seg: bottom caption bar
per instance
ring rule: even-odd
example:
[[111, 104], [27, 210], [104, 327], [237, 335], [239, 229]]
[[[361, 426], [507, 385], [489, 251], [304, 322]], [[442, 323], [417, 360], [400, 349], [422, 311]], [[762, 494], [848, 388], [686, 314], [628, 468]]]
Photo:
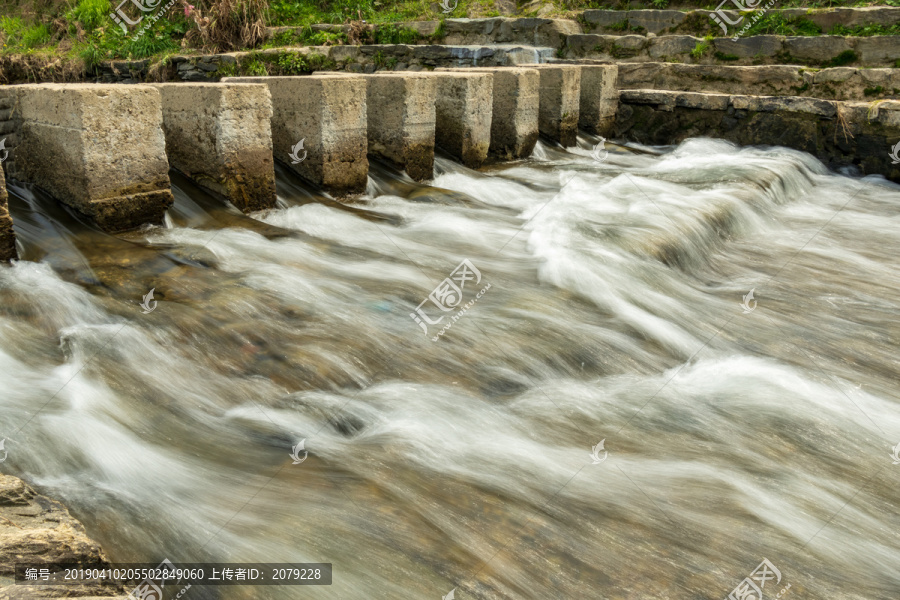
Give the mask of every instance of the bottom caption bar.
[[162, 597], [158, 592], [165, 586], [242, 585], [332, 585], [332, 563], [185, 563], [176, 565], [167, 559], [158, 564], [142, 563], [109, 565], [102, 568], [88, 567], [78, 564], [34, 564], [18, 563], [15, 567], [15, 583], [26, 585], [58, 585], [94, 583], [107, 583], [136, 587], [129, 597], [144, 598]]

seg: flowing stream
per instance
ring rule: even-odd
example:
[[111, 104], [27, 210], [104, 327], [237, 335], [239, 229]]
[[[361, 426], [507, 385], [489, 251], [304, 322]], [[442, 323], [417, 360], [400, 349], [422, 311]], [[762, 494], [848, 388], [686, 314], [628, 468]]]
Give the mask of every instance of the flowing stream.
[[[900, 187], [884, 180], [834, 174], [808, 155], [783, 148], [744, 148], [701, 138], [672, 148], [612, 149], [602, 162], [591, 158], [592, 139], [566, 152], [540, 144], [533, 159], [473, 171], [440, 157], [432, 185], [418, 185], [386, 165], [373, 162], [366, 196], [340, 205], [278, 169], [279, 207], [247, 218], [173, 173], [174, 205], [166, 225], [118, 237], [106, 236], [38, 192], [10, 184], [10, 204], [24, 259], [0, 271], [0, 434], [9, 456], [0, 467], [65, 503], [115, 562], [330, 562], [335, 566], [332, 586], [192, 587], [182, 599], [435, 599], [454, 591], [456, 599], [724, 599], [766, 558], [781, 576], [765, 584], [764, 598], [893, 599], [900, 594], [900, 468], [890, 457], [900, 438], [900, 270]], [[463, 285], [461, 303], [448, 313], [426, 299], [446, 278]], [[139, 304], [152, 288], [156, 306], [148, 313]], [[420, 307], [435, 326], [410, 317]], [[438, 293], [447, 308], [459, 299]]]

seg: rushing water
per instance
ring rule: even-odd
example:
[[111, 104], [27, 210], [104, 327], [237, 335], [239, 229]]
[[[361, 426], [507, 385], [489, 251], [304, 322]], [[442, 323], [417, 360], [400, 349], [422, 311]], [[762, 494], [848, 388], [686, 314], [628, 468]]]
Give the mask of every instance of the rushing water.
[[[249, 217], [227, 208], [175, 174], [169, 225], [118, 238], [103, 235], [35, 192], [11, 185], [11, 206], [25, 259], [0, 270], [0, 431], [10, 455], [1, 468], [65, 502], [116, 562], [332, 562], [335, 582], [329, 587], [193, 587], [183, 598], [439, 599], [456, 587], [456, 600], [505, 598], [722, 599], [766, 558], [780, 571], [781, 581], [768, 581], [764, 598], [897, 599], [900, 588], [900, 465], [892, 465], [891, 448], [900, 441], [898, 341], [900, 337], [900, 187], [872, 177], [862, 179], [830, 173], [811, 156], [781, 148], [737, 148], [724, 142], [697, 140], [647, 153], [615, 149], [599, 164], [585, 150], [539, 147], [533, 159], [474, 172], [440, 158], [432, 186], [416, 185], [384, 165], [373, 164], [368, 194], [346, 206], [307, 190], [283, 170], [278, 173], [279, 208]], [[428, 317], [447, 316], [425, 334], [410, 314], [466, 258], [481, 277], [462, 288], [467, 310], [456, 322], [427, 302]], [[292, 465], [291, 448], [303, 439], [309, 458]], [[152, 287], [158, 306], [146, 315], [138, 304]]]

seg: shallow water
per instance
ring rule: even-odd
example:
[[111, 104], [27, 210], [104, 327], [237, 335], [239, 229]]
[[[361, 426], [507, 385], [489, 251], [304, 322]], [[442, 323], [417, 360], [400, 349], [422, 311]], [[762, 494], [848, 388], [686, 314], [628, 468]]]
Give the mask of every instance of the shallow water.
[[[456, 587], [455, 598], [724, 598], [766, 558], [782, 574], [764, 588], [764, 597], [811, 598], [884, 599], [898, 597], [900, 471], [890, 456], [900, 437], [897, 346], [900, 338], [900, 187], [880, 179], [837, 176], [808, 155], [781, 148], [737, 148], [721, 141], [695, 140], [648, 154], [613, 149], [602, 163], [591, 159], [589, 139], [566, 152], [541, 146], [533, 159], [474, 172], [441, 158], [431, 187], [415, 184], [385, 165], [373, 164], [368, 194], [347, 206], [336, 203], [278, 170], [279, 208], [247, 217], [228, 209], [176, 174], [168, 225], [117, 238], [104, 235], [38, 194], [11, 185], [11, 208], [25, 259], [0, 272], [0, 433], [10, 454], [0, 469], [24, 478], [68, 505], [115, 562], [332, 562], [335, 582], [330, 587], [193, 587], [185, 598], [440, 598]], [[430, 319], [445, 318], [424, 332], [410, 314], [465, 260], [474, 268], [456, 311], [422, 305]], [[303, 439], [309, 458], [292, 465], [291, 448]], [[157, 308], [145, 315], [139, 304], [152, 287]]]

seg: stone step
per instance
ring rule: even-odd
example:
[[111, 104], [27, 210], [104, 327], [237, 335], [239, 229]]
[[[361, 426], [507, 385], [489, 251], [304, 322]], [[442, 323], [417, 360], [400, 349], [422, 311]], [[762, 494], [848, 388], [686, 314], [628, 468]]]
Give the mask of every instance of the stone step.
[[[835, 26], [852, 27], [881, 25], [886, 27], [900, 23], [900, 8], [884, 6], [877, 7], [809, 9], [803, 8], [773, 9], [765, 10], [758, 8], [750, 11], [724, 10], [727, 32], [711, 18], [712, 10], [586, 10], [582, 16], [584, 33], [623, 35], [635, 33], [675, 34], [729, 36], [734, 35], [746, 25], [765, 14], [791, 20], [796, 23], [818, 27], [825, 34], [830, 33]], [[723, 8], [734, 8], [733, 4], [727, 3]]]
[[557, 53], [568, 58], [589, 58], [625, 62], [659, 61], [698, 64], [731, 64], [735, 65], [788, 64], [816, 67], [852, 66], [857, 67], [894, 67], [900, 60], [900, 36], [847, 37], [839, 36], [818, 36], [814, 37], [767, 35], [745, 37], [734, 40], [730, 38], [715, 38], [710, 40], [688, 35], [641, 36], [637, 35], [614, 36], [594, 34], [569, 35], [565, 51]]
[[900, 69], [862, 69], [843, 67], [818, 70], [786, 65], [744, 66], [706, 65], [692, 65], [672, 63], [646, 62], [642, 63], [618, 63], [618, 89], [649, 89], [694, 92], [706, 92], [732, 94], [759, 94], [781, 96], [798, 96], [832, 100], [875, 100], [900, 98]]
[[[372, 42], [395, 41], [390, 34], [402, 31], [408, 43], [417, 44], [471, 45], [476, 44], [523, 44], [560, 48], [567, 36], [583, 34], [626, 35], [637, 33], [676, 34], [703, 36], [708, 35], [729, 37], [736, 35], [744, 26], [754, 22], [764, 14], [792, 21], [795, 25], [827, 35], [836, 27], [890, 26], [900, 23], [900, 8], [888, 6], [808, 9], [804, 8], [735, 10], [735, 4], [726, 4], [720, 12], [723, 25], [719, 25], [711, 16], [715, 12], [704, 9], [666, 10], [648, 9], [626, 10], [587, 10], [572, 19], [491, 17], [467, 19], [452, 18], [442, 21], [416, 21], [366, 25], [365, 38]], [[267, 39], [287, 45], [310, 40], [306, 27], [267, 27]], [[316, 24], [309, 27], [313, 33], [323, 32], [341, 37], [334, 41], [338, 44], [350, 44], [351, 25]]]

